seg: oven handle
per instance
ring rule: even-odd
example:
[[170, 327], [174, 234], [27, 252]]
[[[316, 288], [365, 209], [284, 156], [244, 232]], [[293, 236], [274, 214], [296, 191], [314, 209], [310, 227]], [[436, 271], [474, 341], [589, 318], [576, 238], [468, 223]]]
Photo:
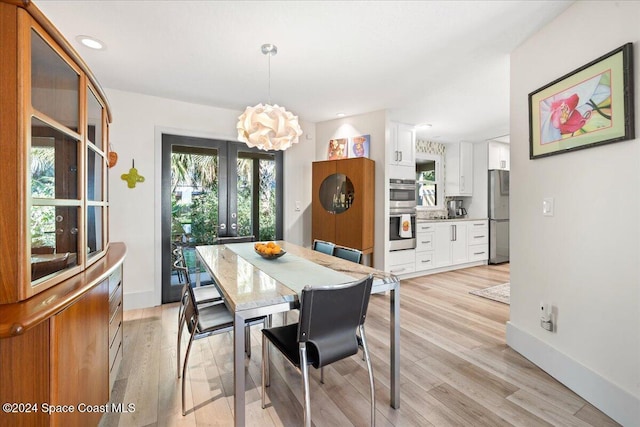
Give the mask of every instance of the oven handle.
[[416, 187], [415, 184], [393, 184], [389, 186], [390, 190], [415, 190]]

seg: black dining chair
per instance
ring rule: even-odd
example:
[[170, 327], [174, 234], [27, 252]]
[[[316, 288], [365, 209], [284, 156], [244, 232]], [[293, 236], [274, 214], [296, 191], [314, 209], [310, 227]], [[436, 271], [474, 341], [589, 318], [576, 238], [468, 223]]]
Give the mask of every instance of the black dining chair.
[[360, 264], [363, 255], [362, 251], [356, 249], [340, 246], [336, 246], [333, 253], [334, 256], [359, 264]]
[[375, 426], [375, 388], [370, 356], [365, 335], [364, 325], [373, 279], [370, 275], [364, 279], [340, 285], [304, 288], [301, 296], [299, 322], [294, 324], [262, 329], [263, 336], [262, 379], [262, 408], [265, 409], [265, 390], [269, 383], [269, 347], [270, 343], [282, 353], [290, 363], [301, 371], [304, 393], [304, 426], [311, 426], [310, 394], [309, 387], [309, 365], [317, 369], [356, 354], [360, 339], [364, 351], [370, 382], [371, 416], [371, 425]]
[[312, 249], [326, 254], [333, 255], [334, 247], [335, 249], [335, 244], [330, 242], [315, 239], [313, 243]]
[[[190, 336], [185, 355], [182, 372], [182, 416], [186, 415], [185, 405], [186, 395], [186, 372], [191, 348], [194, 340], [206, 338], [212, 335], [233, 331], [234, 323], [234, 317], [224, 304], [209, 305], [201, 307], [195, 302], [193, 290], [190, 286], [185, 285], [187, 296], [184, 307], [184, 324], [189, 332]], [[266, 316], [245, 320], [245, 351], [250, 358], [250, 344], [249, 327], [258, 324], [263, 323], [266, 327], [270, 326], [270, 317]], [[180, 337], [178, 340], [178, 365], [180, 357]]]
[[[190, 290], [195, 299], [195, 303], [199, 308], [211, 311], [213, 311], [207, 307], [215, 305], [222, 305], [217, 310], [228, 310], [224, 304], [224, 300], [215, 284], [197, 287], [193, 287], [190, 278], [189, 271], [182, 256], [174, 264], [174, 268], [180, 271], [186, 279], [181, 291], [181, 296], [178, 317], [177, 354], [177, 370], [178, 378], [180, 378], [180, 371], [181, 365], [180, 354], [182, 335], [186, 319], [186, 314], [184, 309], [188, 300], [188, 291]], [[245, 350], [248, 356], [251, 357], [251, 349], [249, 337], [249, 330], [247, 325], [247, 332], [245, 335]]]
[[[217, 302], [222, 302], [223, 298], [215, 284], [210, 284], [193, 288], [195, 297], [198, 304]], [[173, 269], [177, 272], [178, 276], [182, 278], [191, 285], [191, 279], [184, 255], [183, 247], [177, 247], [174, 251], [175, 260], [173, 264]], [[183, 300], [185, 297], [185, 293], [183, 289], [182, 296]], [[179, 313], [179, 320], [180, 318], [180, 311]]]

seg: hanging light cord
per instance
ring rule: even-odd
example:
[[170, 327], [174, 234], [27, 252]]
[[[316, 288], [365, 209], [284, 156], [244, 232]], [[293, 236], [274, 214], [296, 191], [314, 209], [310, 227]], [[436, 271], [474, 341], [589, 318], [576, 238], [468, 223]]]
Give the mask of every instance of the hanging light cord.
[[268, 104], [271, 105], [271, 99], [270, 95], [271, 89], [271, 71], [270, 62], [272, 54], [272, 52], [270, 52], [267, 54], [268, 58]]

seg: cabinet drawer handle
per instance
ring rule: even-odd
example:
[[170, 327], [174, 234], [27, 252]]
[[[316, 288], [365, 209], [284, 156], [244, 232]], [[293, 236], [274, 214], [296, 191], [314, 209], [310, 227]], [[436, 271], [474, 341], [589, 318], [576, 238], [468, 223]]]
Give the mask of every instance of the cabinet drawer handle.
[[475, 252], [474, 255], [481, 255], [485, 254], [485, 252]]
[[390, 272], [394, 273], [404, 271], [405, 269], [406, 268], [401, 268], [399, 269], [391, 269]]
[[421, 241], [422, 244], [428, 244], [431, 242], [429, 241]]
[[425, 263], [429, 263], [432, 261], [430, 260], [423, 260], [420, 262]]
[[475, 239], [483, 238], [486, 236], [483, 235], [479, 235], [481, 236], [474, 236]]
[[475, 223], [472, 225], [477, 226], [483, 226], [486, 224], [482, 223]]

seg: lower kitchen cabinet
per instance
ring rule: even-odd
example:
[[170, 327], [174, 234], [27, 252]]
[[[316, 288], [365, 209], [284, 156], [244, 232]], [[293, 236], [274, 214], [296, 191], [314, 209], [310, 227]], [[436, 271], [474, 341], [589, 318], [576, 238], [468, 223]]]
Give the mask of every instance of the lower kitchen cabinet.
[[465, 222], [448, 222], [435, 225], [435, 246], [434, 267], [443, 267], [455, 264], [463, 263], [467, 261], [467, 226]]
[[393, 274], [398, 275], [413, 273], [416, 269], [416, 253], [414, 249], [404, 249], [406, 250], [392, 251], [388, 252], [388, 271]]
[[435, 225], [432, 223], [422, 223], [418, 222], [416, 226], [416, 245], [415, 270], [418, 271], [427, 270], [435, 267], [434, 264], [435, 230]]
[[488, 220], [483, 220], [463, 221], [423, 222], [418, 221], [416, 233], [415, 266], [415, 272], [426, 271], [433, 269], [444, 269], [473, 262], [484, 261], [488, 260]]
[[481, 221], [473, 221], [468, 224], [468, 250], [467, 257], [469, 262], [476, 261], [483, 261], [488, 260], [488, 220], [483, 220]]

